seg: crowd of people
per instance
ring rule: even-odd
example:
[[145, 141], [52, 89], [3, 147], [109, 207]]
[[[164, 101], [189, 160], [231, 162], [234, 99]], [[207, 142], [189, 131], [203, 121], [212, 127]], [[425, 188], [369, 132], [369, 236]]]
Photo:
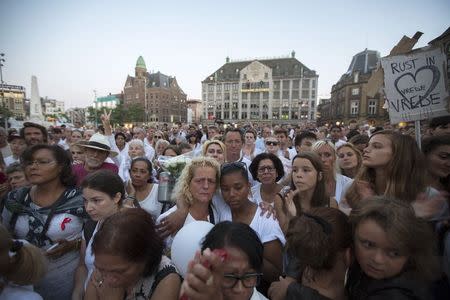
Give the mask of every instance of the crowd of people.
[[[417, 141], [409, 131], [390, 125], [372, 128], [352, 122], [346, 126], [333, 125], [329, 127], [245, 124], [239, 125], [156, 124], [128, 129], [110, 124], [110, 115], [106, 112], [101, 116], [102, 124], [94, 129], [74, 129], [63, 126], [47, 128], [27, 121], [19, 131], [0, 128], [0, 299], [224, 299], [228, 300], [273, 299], [450, 299], [450, 293], [450, 115], [426, 121], [423, 139]], [[171, 258], [171, 246], [177, 234], [184, 226], [200, 220], [215, 225], [201, 240], [184, 273]], [[162, 200], [161, 189], [165, 182], [161, 160], [172, 157], [189, 157], [188, 162], [176, 179], [170, 201]]]

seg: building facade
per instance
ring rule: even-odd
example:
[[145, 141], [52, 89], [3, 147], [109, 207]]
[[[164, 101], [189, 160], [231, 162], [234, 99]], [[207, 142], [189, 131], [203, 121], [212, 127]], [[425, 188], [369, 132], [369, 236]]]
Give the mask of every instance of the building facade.
[[143, 111], [143, 116], [142, 120], [144, 123], [153, 122], [186, 122], [187, 118], [187, 106], [186, 104], [187, 96], [179, 86], [175, 77], [168, 76], [160, 72], [154, 73], [147, 72], [147, 67], [141, 55], [137, 61], [135, 69], [135, 77], [128, 76], [125, 83], [124, 90], [124, 107], [126, 108], [134, 104], [140, 107]]
[[111, 92], [108, 96], [98, 97], [95, 99], [93, 107], [97, 109], [105, 108], [109, 109], [113, 109], [123, 101], [123, 94], [111, 94]]
[[203, 104], [201, 100], [199, 99], [188, 99], [187, 102], [187, 115], [188, 115], [187, 119], [188, 123], [195, 123], [199, 124], [202, 122], [203, 118]]
[[26, 113], [24, 105], [26, 96], [26, 89], [22, 86], [2, 84], [0, 82], [0, 96], [1, 106], [9, 110], [13, 115], [13, 117], [19, 120], [24, 120], [26, 116]]
[[69, 117], [70, 123], [72, 123], [76, 128], [80, 128], [84, 126], [86, 123], [86, 119], [87, 109], [83, 108], [71, 108], [66, 111], [66, 115]]
[[244, 122], [248, 121], [255, 122], [295, 123], [315, 121], [318, 83], [318, 76], [315, 71], [308, 68], [295, 58], [294, 50], [289, 57], [270, 59], [259, 59], [243, 61], [231, 61], [227, 56], [225, 64], [212, 74], [202, 81], [202, 99], [204, 107], [203, 117], [208, 120], [222, 120], [226, 122]]
[[331, 95], [331, 99], [323, 102], [318, 108], [318, 113], [321, 117], [318, 121], [319, 125], [332, 124], [348, 124], [350, 120], [355, 120], [361, 124], [379, 125], [388, 120], [388, 114], [387, 110], [383, 108], [384, 102], [384, 98], [382, 93], [378, 93], [373, 97], [367, 96], [366, 89], [367, 83], [380, 60], [380, 54], [376, 51], [366, 49], [354, 56], [346, 73], [342, 75], [338, 82], [332, 86]]
[[62, 114], [64, 114], [65, 110], [65, 106], [63, 101], [59, 101], [54, 99], [50, 99], [46, 98], [41, 98], [42, 110], [44, 115], [47, 116], [54, 116]]

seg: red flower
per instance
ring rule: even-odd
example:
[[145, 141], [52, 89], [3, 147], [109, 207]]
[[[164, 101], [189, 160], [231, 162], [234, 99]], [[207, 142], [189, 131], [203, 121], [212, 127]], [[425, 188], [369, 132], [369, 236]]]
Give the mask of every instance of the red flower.
[[64, 231], [65, 229], [65, 224], [69, 223], [69, 221], [70, 223], [72, 219], [67, 217], [65, 218], [64, 218], [61, 224], [61, 230]]

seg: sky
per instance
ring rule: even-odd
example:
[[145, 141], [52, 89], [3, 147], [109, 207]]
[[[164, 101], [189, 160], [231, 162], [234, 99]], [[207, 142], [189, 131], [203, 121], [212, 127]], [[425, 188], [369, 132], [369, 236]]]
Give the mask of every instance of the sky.
[[149, 71], [159, 71], [170, 76], [176, 76], [179, 85], [190, 99], [201, 99], [201, 81], [225, 64], [225, 58], [238, 59], [286, 56], [295, 50], [297, 59], [319, 75], [318, 88], [318, 99], [329, 97], [331, 88], [347, 70], [353, 56], [366, 48], [379, 51], [385, 57], [403, 35], [412, 37], [417, 30], [424, 33], [416, 47], [422, 47], [445, 31], [450, 25], [450, 0], [417, 1], [413, 0], [388, 0], [368, 1], [360, 0], [326, 1], [322, 0], [306, 1], [301, 0], [293, 1], [233, 1], [150, 1], [38, 0], [0, 0], [0, 53], [5, 53], [3, 76], [4, 83], [25, 86], [29, 98], [31, 94], [31, 75], [37, 76], [40, 96], [64, 101], [66, 108], [90, 106], [94, 100], [94, 89], [98, 96], [121, 92], [128, 74], [134, 76], [134, 68], [138, 57], [142, 55]]

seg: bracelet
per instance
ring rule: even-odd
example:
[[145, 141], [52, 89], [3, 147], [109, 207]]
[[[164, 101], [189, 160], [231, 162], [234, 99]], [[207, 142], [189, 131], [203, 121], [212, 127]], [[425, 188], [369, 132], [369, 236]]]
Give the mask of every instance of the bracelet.
[[137, 198], [135, 196], [129, 195], [128, 194], [127, 199], [137, 200]]
[[284, 196], [280, 193], [279, 192], [275, 194], [277, 195], [282, 199], [284, 199]]

